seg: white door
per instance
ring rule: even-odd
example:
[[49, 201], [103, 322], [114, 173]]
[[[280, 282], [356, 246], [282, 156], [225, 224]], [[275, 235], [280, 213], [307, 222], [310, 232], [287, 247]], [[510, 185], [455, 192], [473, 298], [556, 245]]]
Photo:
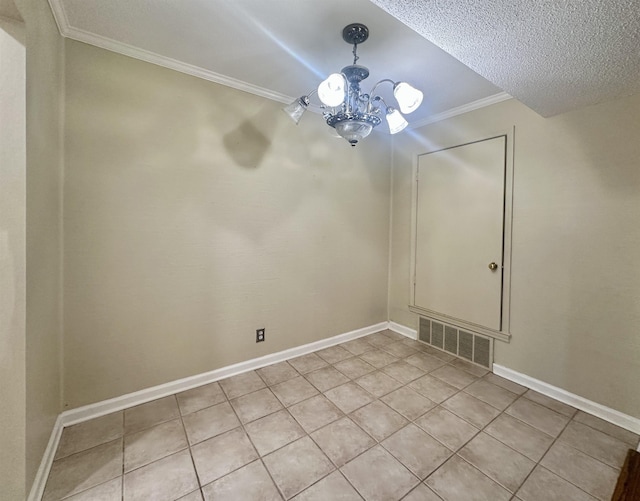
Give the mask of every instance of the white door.
[[505, 194], [506, 136], [493, 138], [418, 156], [418, 167], [415, 267], [415, 306], [494, 330], [501, 330], [502, 294], [502, 274]]

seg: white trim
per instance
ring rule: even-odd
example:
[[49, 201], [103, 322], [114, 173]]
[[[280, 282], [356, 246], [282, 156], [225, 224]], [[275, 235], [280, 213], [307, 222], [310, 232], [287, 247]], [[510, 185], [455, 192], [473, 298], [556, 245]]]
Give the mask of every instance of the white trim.
[[293, 358], [383, 330], [388, 327], [388, 321], [377, 324], [307, 344], [221, 368], [212, 371], [184, 378], [134, 392], [110, 399], [66, 411], [61, 414], [62, 424], [68, 426], [170, 395], [242, 373]]
[[[63, 412], [58, 417], [54, 425], [49, 441], [30, 491], [28, 501], [39, 501], [42, 497], [46, 483], [62, 433], [64, 427], [82, 422], [196, 387], [225, 378], [303, 355], [390, 328], [390, 321], [376, 324], [296, 347], [193, 376], [177, 380], [85, 406]], [[402, 328], [397, 323], [393, 325]]]
[[392, 321], [388, 321], [388, 329], [392, 331], [405, 336], [411, 339], [416, 340], [418, 339], [418, 335], [417, 330], [408, 327], [397, 323]]
[[44, 453], [27, 499], [29, 501], [40, 501], [43, 495], [48, 477], [55, 455], [59, 443], [63, 428], [63, 422], [62, 415], [59, 415], [56, 420], [48, 443]]
[[423, 119], [410, 124], [406, 129], [414, 129], [422, 127], [426, 125], [447, 119], [473, 111], [513, 98], [505, 92], [501, 92], [496, 94], [456, 107], [434, 115], [429, 116]]
[[500, 365], [494, 364], [493, 371], [495, 374], [510, 380], [552, 398], [600, 418], [608, 422], [640, 435], [640, 419], [623, 413], [557, 387]]

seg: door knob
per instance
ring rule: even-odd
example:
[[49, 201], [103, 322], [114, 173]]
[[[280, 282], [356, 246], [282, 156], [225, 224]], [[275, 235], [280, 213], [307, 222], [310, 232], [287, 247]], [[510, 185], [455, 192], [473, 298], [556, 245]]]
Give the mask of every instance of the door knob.
[[497, 270], [498, 266], [497, 263], [493, 262], [491, 262], [488, 266], [488, 268], [492, 271], [493, 271]]

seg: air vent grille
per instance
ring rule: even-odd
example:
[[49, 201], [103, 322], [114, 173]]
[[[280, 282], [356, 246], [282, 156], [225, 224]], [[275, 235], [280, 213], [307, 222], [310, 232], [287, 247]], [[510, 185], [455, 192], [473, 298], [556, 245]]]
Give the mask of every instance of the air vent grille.
[[445, 351], [475, 363], [483, 367], [491, 369], [493, 357], [493, 339], [479, 334], [461, 330], [454, 326], [438, 321], [420, 316], [418, 339], [434, 347]]

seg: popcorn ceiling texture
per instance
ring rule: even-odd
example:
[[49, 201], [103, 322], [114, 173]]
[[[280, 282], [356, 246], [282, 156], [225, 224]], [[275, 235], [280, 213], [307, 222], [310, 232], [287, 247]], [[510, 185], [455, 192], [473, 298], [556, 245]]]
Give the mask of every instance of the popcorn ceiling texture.
[[640, 4], [635, 0], [543, 0], [535, 2], [519, 0], [476, 0], [472, 1], [448, 0], [370, 0], [496, 85], [543, 116], [550, 116], [581, 107], [640, 92]]

